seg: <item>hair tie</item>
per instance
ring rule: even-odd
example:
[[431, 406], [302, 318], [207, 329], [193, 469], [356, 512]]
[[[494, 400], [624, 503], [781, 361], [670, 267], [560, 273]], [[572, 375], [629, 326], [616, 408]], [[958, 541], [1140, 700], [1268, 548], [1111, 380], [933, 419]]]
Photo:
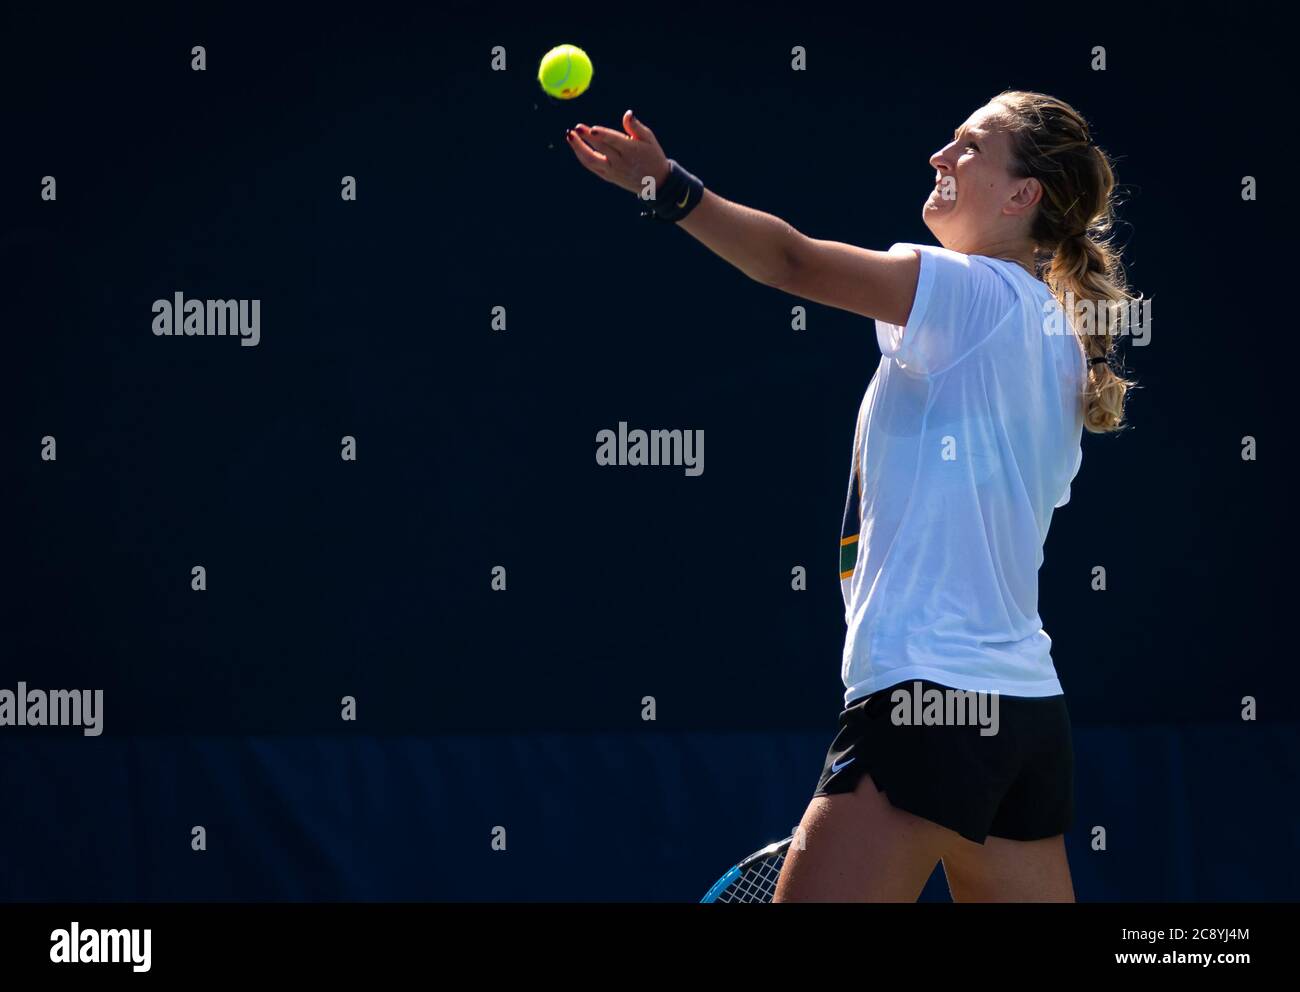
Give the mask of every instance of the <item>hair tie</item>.
[[1090, 360], [1088, 364], [1091, 366], [1100, 363], [1108, 363], [1109, 359], [1105, 357], [1095, 357]]

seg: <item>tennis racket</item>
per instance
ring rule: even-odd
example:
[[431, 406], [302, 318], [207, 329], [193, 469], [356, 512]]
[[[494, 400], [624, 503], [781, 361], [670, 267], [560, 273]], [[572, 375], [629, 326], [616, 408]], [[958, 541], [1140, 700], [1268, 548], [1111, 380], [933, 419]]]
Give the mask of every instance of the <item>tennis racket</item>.
[[771, 903], [785, 857], [793, 837], [791, 836], [754, 852], [734, 866], [717, 881], [704, 896], [700, 903]]

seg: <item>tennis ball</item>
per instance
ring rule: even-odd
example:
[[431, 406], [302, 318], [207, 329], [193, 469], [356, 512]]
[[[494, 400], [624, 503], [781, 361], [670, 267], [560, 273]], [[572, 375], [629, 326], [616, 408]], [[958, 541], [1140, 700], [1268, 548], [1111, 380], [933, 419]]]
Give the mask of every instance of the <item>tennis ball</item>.
[[571, 99], [583, 93], [589, 87], [593, 74], [593, 67], [590, 59], [582, 49], [572, 45], [561, 45], [552, 49], [543, 56], [539, 65], [538, 78], [540, 85], [548, 94], [561, 99]]

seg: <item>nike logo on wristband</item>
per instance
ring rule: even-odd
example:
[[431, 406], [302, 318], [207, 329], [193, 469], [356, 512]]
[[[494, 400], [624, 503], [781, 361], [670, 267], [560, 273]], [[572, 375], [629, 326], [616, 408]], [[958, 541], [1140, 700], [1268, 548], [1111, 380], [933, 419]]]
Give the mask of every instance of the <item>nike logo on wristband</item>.
[[676, 204], [677, 209], [684, 208], [686, 204], [689, 199], [690, 193], [689, 188], [684, 196], [682, 200]]

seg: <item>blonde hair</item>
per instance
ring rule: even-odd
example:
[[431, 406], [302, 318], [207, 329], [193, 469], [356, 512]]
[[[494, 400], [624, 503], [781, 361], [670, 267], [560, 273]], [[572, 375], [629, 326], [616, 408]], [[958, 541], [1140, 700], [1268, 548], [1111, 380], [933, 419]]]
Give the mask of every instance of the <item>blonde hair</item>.
[[[1121, 376], [1112, 366], [1115, 350], [1114, 329], [1120, 325], [1124, 309], [1142, 299], [1129, 293], [1119, 253], [1113, 242], [1115, 176], [1109, 156], [1092, 142], [1088, 124], [1076, 110], [1062, 101], [1037, 92], [1006, 90], [989, 102], [1003, 110], [1001, 117], [1011, 136], [1013, 154], [1012, 173], [1020, 178], [1037, 178], [1044, 192], [1030, 232], [1039, 253], [1042, 278], [1057, 299], [1089, 362], [1083, 399], [1085, 428], [1094, 433], [1113, 432], [1123, 427], [1125, 396], [1136, 383]], [[1092, 306], [1096, 317], [1086, 334], [1080, 329], [1080, 306]]]

